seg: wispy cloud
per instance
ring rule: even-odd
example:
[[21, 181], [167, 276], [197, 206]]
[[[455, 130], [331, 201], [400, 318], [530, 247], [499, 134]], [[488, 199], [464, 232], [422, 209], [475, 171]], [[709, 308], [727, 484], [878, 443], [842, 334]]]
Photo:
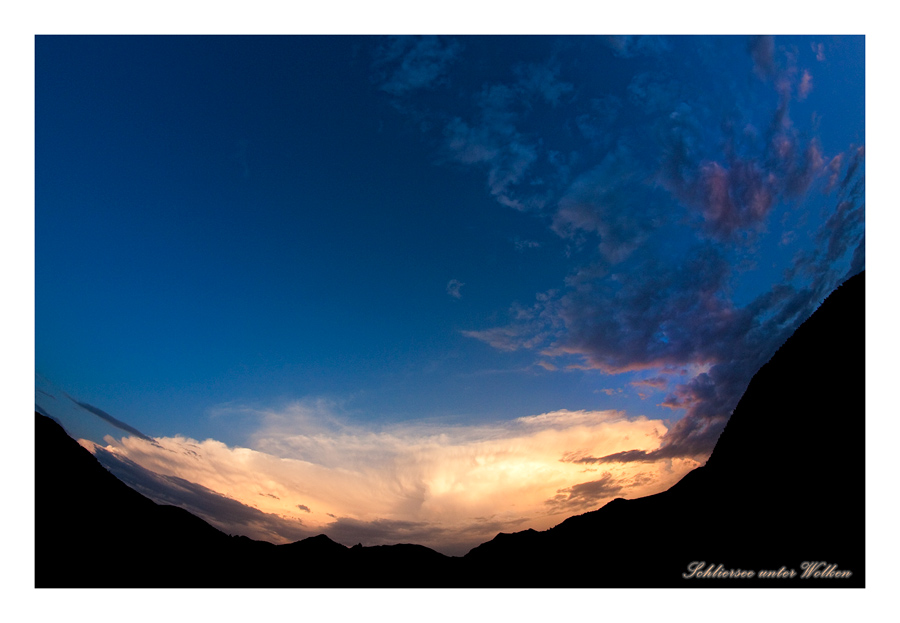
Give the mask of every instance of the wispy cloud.
[[446, 290], [449, 295], [454, 298], [458, 299], [462, 298], [461, 289], [465, 284], [456, 279], [451, 279], [446, 286]]
[[638, 380], [630, 383], [633, 386], [638, 386], [636, 387], [644, 386], [653, 388], [659, 390], [666, 388], [669, 382], [666, 378], [658, 376], [651, 378]]
[[457, 56], [462, 47], [459, 41], [454, 38], [430, 36], [404, 36], [390, 38], [386, 44], [380, 47], [375, 60], [375, 67], [382, 79], [381, 88], [394, 96], [402, 96], [417, 90], [432, 87], [444, 77], [447, 68]]
[[541, 247], [541, 243], [533, 240], [524, 240], [517, 237], [513, 237], [512, 241], [517, 251], [523, 252], [528, 249], [532, 249]]
[[121, 430], [131, 434], [143, 440], [152, 442], [152, 439], [127, 423], [121, 421], [104, 411], [85, 402], [81, 402], [76, 400], [67, 394], [64, 395], [71, 400], [71, 401], [83, 409], [97, 416]]

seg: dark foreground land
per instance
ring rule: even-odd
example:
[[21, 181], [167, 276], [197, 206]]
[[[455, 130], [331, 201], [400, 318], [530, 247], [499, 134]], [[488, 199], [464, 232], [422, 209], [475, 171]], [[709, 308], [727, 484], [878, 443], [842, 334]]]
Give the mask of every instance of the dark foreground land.
[[[155, 504], [114, 477], [54, 421], [36, 413], [36, 587], [46, 587], [692, 587], [865, 587], [864, 491], [865, 487], [864, 415], [865, 411], [865, 275], [860, 273], [835, 291], [753, 378], [708, 461], [663, 493], [633, 500], [617, 499], [597, 510], [568, 519], [550, 530], [501, 534], [460, 557], [448, 557], [420, 545], [402, 545], [346, 548], [322, 535], [284, 546], [227, 535], [182, 509]], [[724, 571], [755, 571], [753, 577], [720, 577]], [[761, 570], [782, 571], [783, 577], [760, 577]]]

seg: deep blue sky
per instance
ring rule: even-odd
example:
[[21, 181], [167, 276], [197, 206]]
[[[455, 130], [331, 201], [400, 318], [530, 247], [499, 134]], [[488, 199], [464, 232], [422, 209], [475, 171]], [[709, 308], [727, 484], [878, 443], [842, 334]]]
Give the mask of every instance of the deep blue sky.
[[836, 284], [863, 266], [864, 41], [862, 37], [486, 37], [38, 37], [36, 41], [36, 338], [36, 371], [57, 387], [152, 436], [177, 434], [246, 444], [253, 423], [215, 414], [231, 407], [273, 408], [299, 400], [326, 400], [347, 420], [372, 426], [410, 420], [457, 424], [492, 422], [563, 409], [612, 410], [688, 422], [670, 434], [670, 453], [687, 456], [708, 451], [754, 370]]

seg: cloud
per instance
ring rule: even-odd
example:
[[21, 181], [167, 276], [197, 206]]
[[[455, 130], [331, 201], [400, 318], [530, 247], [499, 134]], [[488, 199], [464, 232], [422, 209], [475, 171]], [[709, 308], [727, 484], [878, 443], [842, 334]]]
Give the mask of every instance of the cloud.
[[379, 48], [374, 64], [381, 79], [381, 89], [395, 96], [403, 96], [417, 90], [430, 88], [443, 79], [446, 70], [463, 48], [456, 38], [429, 36], [405, 36], [390, 38], [388, 42]]
[[748, 48], [754, 63], [754, 69], [760, 77], [769, 78], [775, 75], [775, 48], [773, 36], [751, 36], [748, 41]]
[[624, 487], [620, 480], [613, 477], [611, 473], [605, 472], [600, 479], [578, 484], [559, 490], [554, 497], [546, 501], [547, 505], [559, 512], [575, 513], [598, 507], [598, 502], [602, 500], [609, 500], [623, 491]]
[[670, 49], [665, 37], [654, 35], [635, 36], [629, 35], [613, 35], [600, 37], [602, 42], [617, 56], [623, 58], [631, 58], [637, 56], [655, 56], [666, 52]]
[[[498, 423], [451, 427], [409, 423], [377, 430], [351, 425], [333, 413], [334, 405], [310, 402], [293, 404], [282, 410], [252, 411], [260, 426], [245, 447], [231, 447], [214, 440], [199, 441], [182, 437], [162, 437], [149, 442], [138, 437], [106, 438], [104, 446], [83, 442], [112, 471], [154, 500], [178, 505], [197, 513], [224, 531], [279, 542], [323, 532], [346, 545], [409, 541], [458, 554], [512, 526], [546, 529], [565, 518], [561, 514], [577, 501], [602, 503], [601, 488], [568, 490], [584, 482], [584, 465], [558, 460], [565, 455], [601, 456], [636, 448], [649, 452], [658, 447], [665, 424], [642, 417], [628, 419], [618, 412], [558, 411]], [[689, 460], [674, 463], [617, 465], [607, 470], [623, 484], [617, 494], [637, 497], [664, 489], [699, 463]], [[554, 506], [546, 502], [558, 494], [570, 496]]]
[[824, 45], [821, 43], [811, 43], [812, 50], [816, 55], [816, 61], [822, 62], [826, 60], [824, 49]]
[[800, 84], [798, 87], [798, 99], [802, 101], [807, 98], [813, 87], [812, 82], [812, 77], [808, 70], [804, 70]]
[[700, 139], [692, 134], [699, 121], [689, 125], [673, 124], [666, 138], [662, 168], [658, 180], [680, 202], [693, 210], [700, 219], [701, 230], [708, 238], [725, 243], [751, 241], [764, 227], [766, 219], [780, 202], [800, 198], [818, 177], [826, 172], [825, 158], [816, 139], [803, 137], [793, 126], [788, 115], [788, 103], [785, 98], [769, 119], [768, 140], [764, 143], [732, 137], [733, 145], [717, 159], [702, 156], [686, 146]]
[[525, 179], [526, 174], [538, 158], [538, 147], [516, 129], [517, 114], [511, 110], [517, 93], [505, 85], [494, 85], [484, 89], [478, 98], [480, 111], [479, 118], [473, 122], [468, 122], [459, 117], [452, 118], [444, 127], [445, 147], [450, 159], [469, 165], [479, 165], [487, 169], [487, 182], [490, 193], [503, 205], [522, 211], [537, 204], [533, 202], [524, 203], [516, 197], [512, 188]]
[[513, 237], [512, 241], [517, 251], [523, 252], [527, 249], [537, 248], [541, 247], [541, 243], [531, 240], [524, 240], [517, 237]]
[[[753, 374], [842, 278], [865, 266], [863, 149], [854, 146], [842, 153], [827, 153], [822, 144], [835, 145], [829, 134], [819, 135], [821, 122], [792, 119], [792, 103], [815, 98], [813, 72], [800, 66], [800, 51], [771, 37], [688, 39], [612, 37], [585, 42], [574, 57], [557, 44], [547, 58], [516, 66], [511, 76], [492, 74], [473, 91], [455, 93], [438, 115], [447, 161], [483, 169], [491, 195], [502, 205], [535, 212], [564, 245], [572, 266], [560, 289], [539, 293], [532, 305], [512, 304], [506, 321], [461, 332], [502, 351], [534, 350], [534, 364], [548, 371], [578, 369], [606, 374], [647, 371], [635, 386], [667, 391], [661, 404], [681, 417], [656, 449], [623, 448], [611, 453], [586, 455], [617, 465], [681, 456], [701, 460], [710, 450]], [[654, 55], [653, 70], [597, 81], [572, 79], [586, 49], [602, 58]], [[763, 266], [759, 261], [761, 247], [780, 245], [780, 266]], [[806, 41], [819, 62], [825, 61], [824, 45]], [[674, 369], [691, 372], [665, 382]], [[765, 287], [754, 275], [773, 274]]]
[[[644, 370], [669, 370], [688, 367], [694, 370], [686, 381], [673, 387], [661, 404], [685, 415], [671, 427], [659, 447], [651, 450], [626, 449], [606, 455], [590, 455], [595, 463], [654, 462], [670, 457], [692, 457], [699, 460], [708, 455], [751, 378], [794, 330], [841, 281], [863, 269], [865, 252], [863, 174], [864, 149], [853, 149], [853, 157], [832, 160], [832, 178], [839, 175], [841, 161], [847, 164], [834, 205], [813, 235], [817, 247], [798, 254], [785, 273], [786, 283], [776, 284], [740, 307], [728, 296], [734, 269], [724, 248], [713, 240], [693, 245], [678, 261], [649, 254], [627, 259], [620, 270], [613, 270], [604, 262], [579, 268], [568, 278], [566, 291], [542, 297], [531, 309], [512, 308], [512, 322], [505, 326], [464, 333], [504, 350], [535, 349], [542, 360], [576, 361], [568, 366], [614, 374]], [[643, 383], [663, 388], [663, 377], [658, 376]]]
[[574, 87], [571, 83], [559, 81], [560, 65], [549, 61], [540, 64], [532, 63], [517, 66], [514, 70], [519, 79], [517, 86], [522, 91], [526, 93], [537, 93], [547, 102], [555, 106], [563, 96], [574, 92]]
[[637, 387], [642, 386], [651, 387], [655, 389], [663, 389], [668, 386], [669, 380], [663, 377], [658, 376], [652, 378], [644, 379], [631, 382], [630, 384]]
[[663, 213], [659, 208], [663, 204], [646, 182], [649, 176], [642, 174], [643, 167], [632, 154], [624, 142], [620, 142], [598, 165], [581, 175], [574, 181], [560, 200], [552, 222], [552, 230], [562, 238], [578, 240], [579, 234], [593, 234], [599, 237], [599, 250], [610, 263], [619, 263], [643, 243], [648, 234], [662, 224]]
[[460, 289], [466, 284], [455, 279], [451, 279], [446, 286], [446, 290], [449, 295], [454, 298], [459, 299], [462, 297]]
[[276, 514], [263, 512], [252, 506], [180, 477], [159, 474], [143, 467], [123, 454], [82, 439], [80, 443], [92, 452], [99, 462], [118, 478], [139, 492], [159, 503], [181, 507], [227, 533], [244, 535], [252, 538], [278, 543], [293, 542], [316, 534], [306, 529], [298, 518], [287, 519]]
[[556, 180], [538, 173], [541, 167], [557, 172], [567, 167], [565, 154], [548, 148], [529, 126], [529, 119], [534, 118], [541, 102], [554, 108], [568, 101], [576, 89], [571, 83], [559, 80], [560, 64], [549, 59], [539, 63], [522, 63], [515, 66], [506, 79], [486, 82], [473, 92], [457, 92], [446, 101], [463, 102], [461, 106], [448, 111], [440, 107], [424, 109], [420, 102], [406, 101], [414, 117], [430, 119], [441, 128], [445, 161], [478, 167], [486, 171], [488, 191], [502, 205], [524, 211], [541, 211], [554, 191], [545, 185]]
[[728, 348], [728, 341], [746, 328], [740, 312], [721, 294], [730, 271], [730, 265], [724, 255], [713, 245], [698, 245], [677, 265], [655, 258], [640, 259], [624, 273], [600, 273], [590, 270], [580, 271], [570, 278], [570, 289], [556, 303], [551, 312], [561, 320], [562, 330], [556, 332], [552, 343], [542, 351], [546, 355], [577, 355], [585, 365], [611, 374], [690, 363], [705, 364], [715, 359], [720, 351]]
[[87, 403], [78, 401], [67, 394], [65, 394], [70, 400], [83, 409], [97, 416], [121, 430], [129, 433], [143, 440], [152, 442], [152, 439], [126, 423], [119, 420], [102, 410]]

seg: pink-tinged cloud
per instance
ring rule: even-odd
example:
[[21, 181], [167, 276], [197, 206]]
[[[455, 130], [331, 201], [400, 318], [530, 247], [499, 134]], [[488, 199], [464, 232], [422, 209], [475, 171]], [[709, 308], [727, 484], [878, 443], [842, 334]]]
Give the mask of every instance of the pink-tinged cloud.
[[630, 382], [630, 385], [637, 387], [645, 386], [660, 390], [666, 388], [669, 382], [665, 377], [659, 376]]
[[802, 76], [801, 81], [798, 87], [798, 99], [802, 101], [807, 98], [813, 87], [812, 77], [808, 70], [804, 70]]

